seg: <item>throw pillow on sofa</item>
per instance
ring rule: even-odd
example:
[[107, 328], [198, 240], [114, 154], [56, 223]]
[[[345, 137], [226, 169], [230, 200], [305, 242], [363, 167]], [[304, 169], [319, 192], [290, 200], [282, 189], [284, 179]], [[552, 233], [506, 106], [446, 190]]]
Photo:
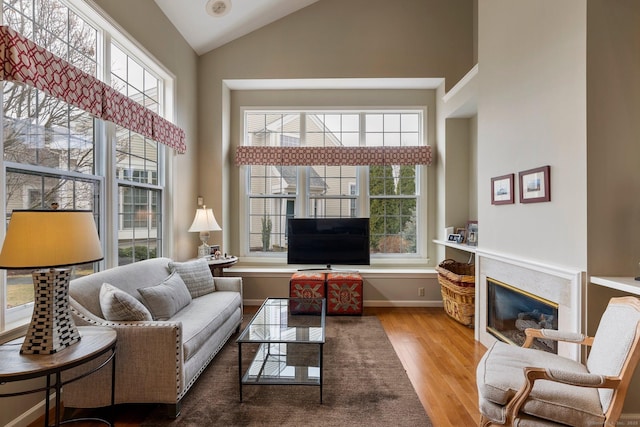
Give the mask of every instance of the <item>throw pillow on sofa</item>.
[[173, 272], [177, 272], [183, 280], [189, 290], [192, 298], [195, 298], [215, 291], [214, 279], [206, 259], [202, 258], [196, 260], [184, 262], [169, 262], [168, 265], [169, 269]]
[[184, 282], [179, 274], [174, 272], [166, 279], [161, 283], [157, 285], [138, 289], [143, 298], [144, 303], [151, 313], [154, 320], [167, 320], [191, 302], [191, 296]]
[[112, 285], [104, 283], [100, 290], [100, 305], [105, 319], [111, 321], [149, 321], [153, 320], [152, 316], [148, 309], [139, 301], [136, 298]]

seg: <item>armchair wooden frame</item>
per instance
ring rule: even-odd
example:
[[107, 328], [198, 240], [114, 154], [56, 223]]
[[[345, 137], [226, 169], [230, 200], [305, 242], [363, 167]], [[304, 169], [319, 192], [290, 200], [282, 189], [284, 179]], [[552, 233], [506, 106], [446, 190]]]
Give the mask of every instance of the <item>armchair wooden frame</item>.
[[[635, 329], [635, 337], [631, 344], [627, 357], [618, 376], [608, 376], [585, 373], [578, 375], [551, 368], [535, 367], [527, 367], [523, 368], [525, 382], [509, 402], [505, 406], [506, 419], [504, 425], [511, 426], [519, 416], [522, 407], [533, 388], [535, 381], [540, 380], [547, 380], [581, 387], [602, 388], [609, 388], [614, 390], [611, 402], [604, 416], [604, 427], [614, 427], [617, 423], [622, 411], [626, 394], [636, 366], [640, 358], [640, 321]], [[522, 347], [529, 348], [532, 344], [535, 338], [542, 338], [548, 340], [570, 342], [589, 347], [593, 344], [595, 338], [574, 333], [565, 333], [553, 330], [539, 329], [529, 329], [525, 330], [526, 339]], [[634, 297], [612, 298], [611, 302], [628, 305], [640, 312], [640, 300]], [[479, 426], [486, 427], [494, 423], [482, 414]]]

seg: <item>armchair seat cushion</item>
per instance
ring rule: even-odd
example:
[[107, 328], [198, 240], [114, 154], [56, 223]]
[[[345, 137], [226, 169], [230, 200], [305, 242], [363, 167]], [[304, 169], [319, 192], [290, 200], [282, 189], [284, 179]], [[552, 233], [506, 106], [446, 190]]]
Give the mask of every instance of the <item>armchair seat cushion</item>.
[[[587, 368], [578, 362], [547, 352], [514, 346], [501, 342], [496, 342], [489, 349], [479, 363], [477, 370], [477, 382], [481, 412], [496, 423], [504, 423], [506, 415], [503, 407], [509, 402], [524, 383], [523, 368], [528, 367], [546, 367], [550, 366], [554, 369], [577, 373], [588, 373]], [[604, 417], [597, 388], [585, 388], [547, 381], [536, 381], [532, 391], [522, 408], [523, 413], [555, 422], [570, 425], [603, 425]]]

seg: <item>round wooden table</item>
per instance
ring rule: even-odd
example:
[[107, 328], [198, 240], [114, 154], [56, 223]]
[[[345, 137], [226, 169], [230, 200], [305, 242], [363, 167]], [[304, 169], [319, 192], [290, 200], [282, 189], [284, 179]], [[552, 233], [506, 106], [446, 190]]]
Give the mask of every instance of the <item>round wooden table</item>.
[[[0, 393], [0, 397], [7, 397], [18, 396], [45, 391], [45, 409], [44, 426], [49, 427], [50, 397], [51, 392], [55, 391], [55, 427], [63, 423], [60, 405], [61, 390], [64, 385], [85, 377], [111, 363], [111, 408], [113, 409], [115, 394], [115, 371], [116, 331], [107, 327], [77, 327], [81, 337], [80, 341], [56, 353], [43, 355], [21, 354], [20, 349], [24, 337], [11, 341], [0, 346], [0, 384], [27, 380], [37, 378], [46, 378], [46, 385], [31, 389], [7, 393]], [[109, 356], [97, 366], [64, 381], [61, 377], [64, 371], [83, 365], [105, 354]], [[63, 422], [91, 420], [98, 421], [111, 426], [112, 422], [107, 420], [94, 418], [86, 419], [67, 420]]]
[[210, 269], [214, 277], [219, 277], [223, 276], [223, 269], [232, 266], [238, 262], [238, 257], [234, 256], [228, 256], [230, 257], [216, 259], [212, 257], [206, 258]]

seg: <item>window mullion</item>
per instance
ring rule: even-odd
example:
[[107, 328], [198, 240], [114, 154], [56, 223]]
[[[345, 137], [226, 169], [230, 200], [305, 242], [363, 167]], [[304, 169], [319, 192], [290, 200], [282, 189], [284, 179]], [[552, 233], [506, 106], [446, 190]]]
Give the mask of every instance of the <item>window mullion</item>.
[[[311, 208], [310, 204], [309, 193], [310, 180], [309, 177], [309, 167], [301, 166], [297, 166], [297, 183], [296, 187], [297, 191], [296, 199], [295, 214], [296, 217], [303, 218], [308, 216]], [[307, 145], [306, 114], [307, 113], [301, 112], [299, 116], [300, 124], [300, 145], [304, 147]]]

